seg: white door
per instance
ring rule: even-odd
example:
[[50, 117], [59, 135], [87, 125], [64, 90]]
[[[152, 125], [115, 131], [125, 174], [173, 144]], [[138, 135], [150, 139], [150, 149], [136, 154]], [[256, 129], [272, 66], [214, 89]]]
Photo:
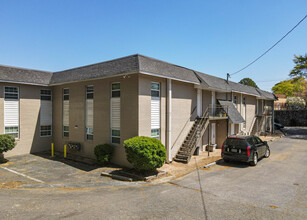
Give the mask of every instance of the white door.
[[231, 135], [234, 135], [235, 133], [235, 125], [231, 123]]
[[216, 144], [216, 123], [211, 123], [211, 144]]

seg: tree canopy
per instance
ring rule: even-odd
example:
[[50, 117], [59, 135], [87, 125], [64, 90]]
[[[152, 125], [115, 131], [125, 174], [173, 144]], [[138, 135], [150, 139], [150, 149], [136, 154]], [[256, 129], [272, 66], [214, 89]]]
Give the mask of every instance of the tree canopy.
[[296, 57], [293, 60], [293, 61], [296, 65], [294, 67], [291, 71], [289, 75], [291, 77], [303, 77], [307, 78], [307, 54], [304, 55], [306, 56], [299, 56], [293, 55]]
[[277, 94], [284, 94], [288, 96], [292, 96], [296, 94], [294, 93], [299, 93], [304, 91], [306, 83], [305, 79], [302, 77], [298, 77], [291, 79], [282, 81], [276, 84], [275, 85], [272, 89], [273, 92]]
[[255, 82], [250, 78], [244, 78], [242, 79], [241, 79], [239, 83], [245, 85], [251, 86], [257, 88], [259, 88]]

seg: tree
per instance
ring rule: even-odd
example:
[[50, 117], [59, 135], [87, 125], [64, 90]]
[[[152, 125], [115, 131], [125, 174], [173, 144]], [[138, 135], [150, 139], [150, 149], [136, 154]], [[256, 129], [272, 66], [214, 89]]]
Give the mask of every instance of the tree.
[[253, 80], [249, 78], [244, 78], [242, 79], [241, 79], [239, 83], [245, 85], [251, 86], [257, 88], [259, 88]]
[[273, 92], [277, 94], [284, 94], [288, 96], [292, 96], [296, 94], [294, 93], [299, 93], [303, 92], [306, 84], [306, 82], [303, 77], [298, 77], [291, 79], [282, 81], [276, 84], [275, 85], [272, 89]]
[[287, 97], [286, 104], [288, 104], [290, 108], [294, 109], [298, 109], [302, 108], [301, 109], [305, 108], [306, 104], [306, 103], [304, 99], [300, 97]]
[[307, 54], [304, 55], [306, 56], [298, 56], [294, 55], [295, 59], [294, 57], [293, 61], [296, 65], [294, 67], [291, 71], [289, 75], [291, 77], [303, 77], [307, 78]]

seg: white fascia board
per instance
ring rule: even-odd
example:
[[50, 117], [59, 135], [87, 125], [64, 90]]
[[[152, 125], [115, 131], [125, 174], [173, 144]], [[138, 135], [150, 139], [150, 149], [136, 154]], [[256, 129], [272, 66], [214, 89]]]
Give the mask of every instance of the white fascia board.
[[196, 84], [195, 86], [194, 84], [194, 88], [199, 89], [210, 91], [219, 92], [230, 93], [231, 91], [219, 89], [211, 88], [212, 87], [205, 88], [201, 87], [201, 86]]
[[259, 96], [254, 94], [242, 92], [234, 90], [230, 91], [233, 92], [247, 95], [254, 96], [260, 98], [262, 97]]
[[164, 76], [152, 73], [141, 71], [138, 72], [141, 74], [148, 75], [157, 77], [169, 79], [179, 81], [193, 84], [198, 85], [200, 85], [200, 83], [192, 82], [193, 81], [184, 80], [172, 77]]
[[57, 83], [53, 83], [48, 86], [55, 86], [67, 84], [73, 83], [77, 83], [89, 81], [93, 81], [103, 79], [109, 78], [122, 76], [126, 76], [134, 74], [136, 74], [139, 72], [129, 72], [131, 73], [126, 73], [114, 75], [107, 76], [95, 78], [90, 79], [86, 79], [73, 81], [65, 82]]
[[0, 82], [7, 83], [21, 84], [30, 85], [38, 86], [42, 86], [46, 87], [50, 85], [46, 84], [42, 84], [36, 83], [23, 82], [15, 81], [4, 80], [0, 80]]

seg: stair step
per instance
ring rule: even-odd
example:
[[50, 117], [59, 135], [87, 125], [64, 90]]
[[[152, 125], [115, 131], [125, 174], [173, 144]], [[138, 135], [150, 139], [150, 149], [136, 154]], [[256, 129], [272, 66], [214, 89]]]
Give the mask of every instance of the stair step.
[[179, 156], [188, 156], [192, 153], [188, 152], [182, 151], [180, 153], [180, 151], [176, 154]]
[[178, 155], [177, 153], [176, 158], [179, 159], [188, 159], [189, 155]]
[[188, 163], [188, 161], [186, 160], [175, 158], [174, 159], [175, 161], [184, 163]]

